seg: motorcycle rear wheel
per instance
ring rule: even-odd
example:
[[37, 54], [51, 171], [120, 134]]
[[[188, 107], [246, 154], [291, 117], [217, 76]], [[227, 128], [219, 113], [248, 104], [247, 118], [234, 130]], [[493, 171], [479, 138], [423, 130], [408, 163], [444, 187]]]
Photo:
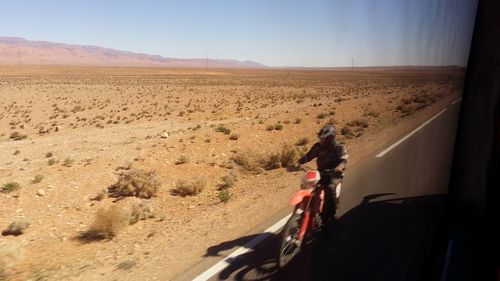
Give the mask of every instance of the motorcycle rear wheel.
[[282, 230], [281, 237], [280, 251], [279, 253], [278, 264], [279, 268], [284, 268], [300, 251], [302, 241], [297, 240], [298, 235], [300, 230], [302, 218], [303, 216], [300, 214], [293, 214], [289, 219]]

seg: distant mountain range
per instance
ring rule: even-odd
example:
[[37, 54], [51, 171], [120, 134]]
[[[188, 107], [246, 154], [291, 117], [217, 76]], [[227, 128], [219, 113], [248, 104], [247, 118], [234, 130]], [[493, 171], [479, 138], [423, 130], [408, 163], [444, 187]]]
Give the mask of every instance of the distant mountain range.
[[0, 64], [7, 65], [25, 64], [42, 65], [71, 65], [94, 66], [128, 66], [151, 67], [201, 67], [222, 68], [265, 68], [266, 66], [256, 62], [250, 61], [240, 61], [228, 59], [216, 59], [194, 58], [185, 59], [164, 57], [157, 55], [144, 54], [118, 50], [95, 46], [77, 45], [39, 41], [30, 41], [22, 38], [10, 37], [0, 37]]

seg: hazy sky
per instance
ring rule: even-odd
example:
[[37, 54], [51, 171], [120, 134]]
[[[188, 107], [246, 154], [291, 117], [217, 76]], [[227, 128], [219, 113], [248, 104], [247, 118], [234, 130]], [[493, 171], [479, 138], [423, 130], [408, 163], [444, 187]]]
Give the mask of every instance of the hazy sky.
[[405, 65], [465, 65], [469, 50], [478, 0], [357, 0], [347, 1], [305, 0], [301, 1], [289, 0], [198, 0], [159, 1], [147, 0], [137, 1], [75, 0], [1, 0], [0, 5], [0, 36], [24, 37], [25, 39], [100, 46], [124, 50], [180, 58], [226, 58], [255, 61], [271, 66], [350, 66], [353, 57], [355, 66]]

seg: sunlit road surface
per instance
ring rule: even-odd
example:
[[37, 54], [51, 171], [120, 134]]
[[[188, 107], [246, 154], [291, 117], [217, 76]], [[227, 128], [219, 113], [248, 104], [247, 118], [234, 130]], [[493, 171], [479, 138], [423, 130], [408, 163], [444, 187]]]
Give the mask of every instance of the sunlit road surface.
[[433, 235], [441, 218], [448, 184], [460, 102], [459, 98], [409, 134], [388, 143], [385, 147], [351, 169], [346, 173], [339, 212], [340, 218], [331, 233], [318, 235], [285, 269], [278, 269], [276, 263], [279, 245], [279, 220], [286, 216], [290, 210], [285, 210], [262, 230], [269, 229], [263, 234], [256, 234], [225, 242], [207, 249], [207, 259], [194, 268], [177, 277], [173, 280], [395, 280], [420, 280]]

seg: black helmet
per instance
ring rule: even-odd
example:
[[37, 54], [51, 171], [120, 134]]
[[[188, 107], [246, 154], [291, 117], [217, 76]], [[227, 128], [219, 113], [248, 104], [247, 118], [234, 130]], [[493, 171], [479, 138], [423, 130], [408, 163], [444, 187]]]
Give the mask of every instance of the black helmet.
[[336, 130], [334, 126], [332, 125], [325, 125], [318, 133], [318, 137], [321, 138], [325, 138], [329, 136], [331, 136], [335, 137], [336, 133]]

